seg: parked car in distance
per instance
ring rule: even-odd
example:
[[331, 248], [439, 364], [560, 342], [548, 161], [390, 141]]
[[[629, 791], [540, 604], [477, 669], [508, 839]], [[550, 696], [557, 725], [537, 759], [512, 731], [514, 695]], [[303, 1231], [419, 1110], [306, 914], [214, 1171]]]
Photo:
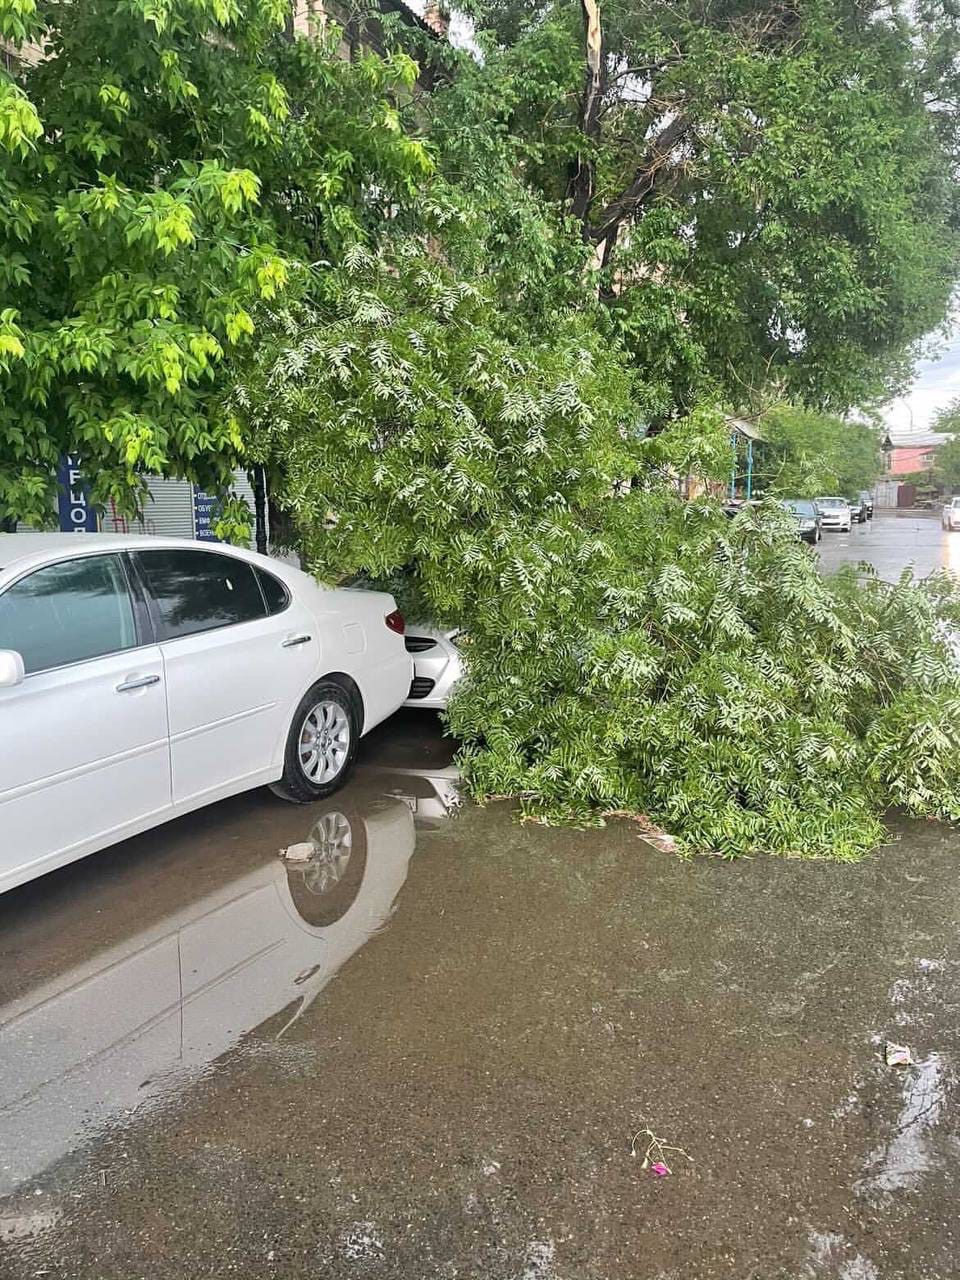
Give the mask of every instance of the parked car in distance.
[[721, 509], [724, 515], [732, 519], [746, 509], [753, 507], [757, 507], [761, 505], [761, 499], [757, 498], [751, 498], [747, 499], [739, 498], [724, 498]]
[[859, 495], [848, 499], [848, 505], [850, 508], [852, 521], [859, 523], [863, 523], [866, 519], [866, 513]]
[[0, 831], [0, 892], [191, 810], [265, 783], [286, 799], [302, 803], [327, 796], [343, 783], [352, 765], [359, 737], [400, 707], [410, 687], [412, 664], [403, 642], [404, 621], [388, 593], [326, 588], [292, 566], [239, 548], [150, 535], [0, 534]]
[[444, 630], [412, 623], [406, 627], [405, 646], [413, 661], [413, 676], [405, 706], [441, 710], [446, 707], [452, 689], [463, 673], [463, 659], [455, 643], [458, 629]]
[[816, 503], [821, 512], [822, 522], [822, 528], [850, 532], [852, 525], [852, 512], [847, 500], [841, 497], [817, 497]]
[[955, 495], [943, 506], [941, 516], [941, 521], [943, 529], [953, 531], [960, 529], [960, 495]]
[[782, 506], [795, 517], [797, 524], [797, 531], [800, 538], [812, 544], [819, 542], [822, 536], [821, 514], [816, 503], [810, 499], [783, 499]]
[[864, 520], [872, 520], [874, 513], [874, 504], [873, 495], [868, 491], [864, 490], [859, 493]]

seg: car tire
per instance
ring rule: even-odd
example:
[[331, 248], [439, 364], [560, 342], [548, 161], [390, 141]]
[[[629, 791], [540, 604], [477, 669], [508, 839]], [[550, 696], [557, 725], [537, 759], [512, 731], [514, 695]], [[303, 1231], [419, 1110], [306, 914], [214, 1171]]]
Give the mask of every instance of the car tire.
[[329, 796], [343, 785], [352, 768], [360, 736], [360, 714], [356, 696], [336, 680], [320, 680], [302, 698], [292, 718], [284, 753], [284, 767], [280, 780], [270, 785], [275, 794], [292, 803], [309, 803]]

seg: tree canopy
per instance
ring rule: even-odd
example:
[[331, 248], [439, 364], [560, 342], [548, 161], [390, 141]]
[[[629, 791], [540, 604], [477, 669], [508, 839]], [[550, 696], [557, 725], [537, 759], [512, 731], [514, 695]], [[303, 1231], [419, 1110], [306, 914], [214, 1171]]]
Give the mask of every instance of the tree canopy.
[[529, 818], [598, 821], [605, 812], [627, 813], [675, 835], [683, 849], [855, 858], [882, 839], [881, 812], [893, 803], [919, 814], [960, 817], [960, 680], [943, 629], [944, 617], [960, 623], [960, 586], [950, 577], [894, 586], [851, 573], [827, 581], [778, 503], [726, 520], [715, 500], [682, 501], [673, 476], [691, 468], [718, 479], [729, 466], [729, 438], [722, 415], [703, 410], [648, 439], [633, 430], [638, 388], [629, 357], [585, 315], [558, 316], [551, 333], [517, 338], [517, 325], [478, 281], [466, 282], [415, 242], [376, 254], [354, 248], [304, 307], [290, 311], [255, 356], [235, 395], [259, 456], [272, 467], [308, 562], [326, 580], [359, 576], [393, 588], [413, 617], [459, 628], [468, 671], [449, 710], [449, 724], [464, 746], [459, 759], [474, 795], [516, 795]]
[[15, 81], [0, 75], [0, 516], [42, 522], [50, 511], [57, 458], [66, 451], [81, 453], [97, 503], [112, 499], [124, 511], [135, 505], [144, 473], [182, 475], [214, 487], [224, 486], [244, 450], [239, 424], [222, 406], [233, 354], [252, 338], [255, 306], [306, 287], [309, 271], [367, 233], [432, 167], [425, 146], [399, 129], [394, 99], [412, 85], [417, 66], [403, 54], [342, 61], [324, 40], [283, 39], [289, 5], [277, 0], [0, 0], [0, 36], [21, 47], [35, 41]]
[[960, 434], [960, 397], [955, 397], [945, 406], [936, 412], [931, 423], [931, 430], [947, 434]]
[[597, 270], [597, 283], [636, 362], [660, 388], [664, 418], [683, 412], [706, 391], [738, 408], [771, 383], [796, 400], [839, 413], [889, 392], [905, 373], [912, 344], [943, 320], [956, 269], [956, 19], [934, 4], [909, 9], [872, 0], [824, 0], [798, 6], [779, 0], [679, 0], [669, 5], [643, 1], [597, 9], [589, 0], [554, 0], [533, 7], [514, 0], [480, 3], [477, 20], [483, 63], [465, 57], [450, 87], [433, 98], [435, 136], [450, 172], [493, 175], [498, 163], [520, 174], [560, 218], [572, 219]]
[[867, 423], [843, 420], [818, 411], [783, 405], [768, 410], [761, 418], [764, 440], [756, 473], [756, 485], [759, 491], [785, 496], [806, 497], [834, 494], [850, 496], [872, 487], [882, 470], [879, 429]]
[[934, 463], [930, 471], [924, 478], [949, 493], [960, 492], [960, 397], [956, 397], [935, 414], [931, 424], [933, 431], [944, 433], [948, 438], [937, 446]]

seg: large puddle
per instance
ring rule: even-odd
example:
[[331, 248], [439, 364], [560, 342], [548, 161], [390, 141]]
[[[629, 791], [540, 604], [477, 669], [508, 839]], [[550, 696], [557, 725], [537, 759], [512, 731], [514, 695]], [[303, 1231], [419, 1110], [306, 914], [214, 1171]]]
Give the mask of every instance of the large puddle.
[[[411, 716], [367, 745], [355, 783], [328, 803], [298, 810], [261, 793], [225, 803], [0, 898], [0, 1274], [4, 1277], [357, 1276], [502, 1280], [696, 1280], [717, 1276], [757, 1280], [945, 1280], [960, 1273], [955, 1221], [960, 1145], [956, 1115], [959, 836], [931, 823], [905, 826], [900, 841], [858, 867], [776, 861], [683, 863], [647, 848], [628, 825], [584, 833], [517, 826], [505, 806], [456, 811], [456, 781], [432, 721]], [[887, 1038], [912, 1047], [915, 1066], [888, 1068], [882, 1052]], [[304, 861], [285, 865], [277, 850], [298, 843]]]

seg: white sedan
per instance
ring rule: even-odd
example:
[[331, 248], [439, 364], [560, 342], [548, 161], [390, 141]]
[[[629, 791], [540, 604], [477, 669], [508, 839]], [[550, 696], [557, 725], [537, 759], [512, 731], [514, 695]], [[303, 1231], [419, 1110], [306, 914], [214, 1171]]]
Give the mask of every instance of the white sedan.
[[404, 643], [414, 663], [413, 678], [405, 705], [442, 711], [446, 706], [453, 688], [463, 673], [463, 659], [455, 641], [459, 632], [455, 629], [446, 631], [418, 624], [409, 624]]
[[265, 783], [297, 803], [323, 798], [342, 784], [352, 765], [359, 738], [401, 706], [409, 691], [413, 665], [404, 645], [404, 620], [388, 593], [325, 588], [296, 568], [235, 547], [170, 538], [81, 534], [0, 534], [0, 892], [193, 809]]
[[853, 513], [847, 500], [841, 497], [817, 497], [816, 502], [821, 511], [822, 523], [822, 528], [837, 530], [844, 532], [851, 532], [853, 519]]

